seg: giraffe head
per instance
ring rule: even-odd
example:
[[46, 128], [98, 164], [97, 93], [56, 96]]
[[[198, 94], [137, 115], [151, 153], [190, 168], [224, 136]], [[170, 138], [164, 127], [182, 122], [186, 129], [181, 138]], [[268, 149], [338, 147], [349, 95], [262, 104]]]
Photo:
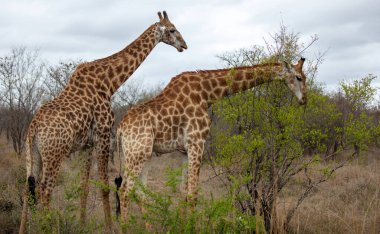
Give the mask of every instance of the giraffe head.
[[306, 104], [307, 99], [306, 98], [306, 77], [302, 70], [303, 65], [305, 60], [305, 58], [301, 58], [298, 62], [297, 64], [293, 65], [286, 62], [282, 62], [283, 68], [284, 80], [289, 88], [297, 98], [300, 105], [302, 105]]
[[157, 41], [159, 42], [163, 42], [174, 47], [180, 52], [184, 51], [183, 50], [188, 48], [186, 43], [182, 37], [180, 33], [176, 28], [170, 21], [166, 12], [167, 11], [163, 11], [163, 17], [160, 11], [158, 14], [160, 21], [156, 24], [158, 24], [157, 31]]

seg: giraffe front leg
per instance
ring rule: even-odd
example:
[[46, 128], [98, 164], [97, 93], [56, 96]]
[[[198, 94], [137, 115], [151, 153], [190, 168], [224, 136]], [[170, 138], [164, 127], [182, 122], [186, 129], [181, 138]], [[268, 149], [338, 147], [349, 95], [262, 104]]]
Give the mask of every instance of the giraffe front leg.
[[88, 182], [91, 168], [92, 158], [92, 148], [88, 149], [83, 152], [84, 155], [82, 169], [81, 192], [80, 205], [81, 205], [80, 210], [80, 219], [82, 223], [85, 223], [86, 221], [87, 200], [87, 199], [89, 191], [89, 186]]
[[198, 187], [199, 176], [202, 159], [203, 154], [204, 150], [204, 146], [211, 122], [207, 116], [207, 112], [204, 111], [206, 117], [202, 120], [197, 120], [197, 124], [199, 128], [193, 131], [188, 133], [187, 149], [188, 159], [188, 175], [187, 182], [188, 180], [187, 187], [188, 191], [187, 192], [187, 200], [193, 208], [195, 206]]
[[194, 207], [196, 203], [196, 198], [198, 190], [199, 173], [200, 171], [201, 164], [203, 152], [203, 146], [204, 144], [205, 143], [201, 142], [196, 144], [191, 144], [188, 148], [188, 170], [187, 187], [188, 191], [187, 192], [187, 201], [192, 205], [190, 206]]

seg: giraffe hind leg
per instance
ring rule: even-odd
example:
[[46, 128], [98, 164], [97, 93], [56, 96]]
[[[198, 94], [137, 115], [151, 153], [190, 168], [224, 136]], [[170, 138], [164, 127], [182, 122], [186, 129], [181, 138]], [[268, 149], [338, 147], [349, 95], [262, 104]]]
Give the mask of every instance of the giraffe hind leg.
[[[55, 186], [58, 175], [64, 159], [69, 155], [70, 151], [67, 147], [61, 147], [61, 149], [58, 153], [53, 151], [52, 145], [48, 151], [41, 152], [42, 158], [48, 158], [51, 160], [43, 160], [42, 165], [42, 175], [39, 186], [39, 200], [41, 204], [44, 209], [49, 208], [49, 205], [52, 193]], [[55, 156], [50, 158], [47, 156]]]
[[132, 134], [128, 134], [128, 129], [123, 132], [120, 136], [120, 140], [122, 152], [124, 156], [125, 169], [120, 193], [121, 195], [120, 201], [121, 215], [121, 223], [127, 223], [128, 217], [128, 211], [130, 200], [128, 196], [132, 190], [134, 186], [136, 178], [141, 176], [142, 171], [145, 163], [152, 155], [154, 138], [153, 135], [153, 130], [150, 122], [144, 124], [144, 131], [139, 131], [138, 135]]
[[[143, 171], [145, 162], [151, 157], [152, 147], [146, 146], [145, 145], [145, 149], [146, 150], [142, 149], [135, 153], [130, 153], [125, 157], [128, 158], [129, 156], [129, 164], [126, 163], [126, 169], [124, 172], [124, 179], [121, 185], [121, 192], [120, 190], [121, 198], [121, 217], [123, 223], [127, 223], [128, 217], [128, 212], [130, 201], [129, 196], [134, 187], [137, 177], [141, 177], [143, 184], [146, 184], [146, 175], [142, 175], [147, 169]], [[138, 196], [144, 200], [144, 197], [141, 191], [136, 191]], [[142, 211], [143, 210], [141, 201], [138, 205]]]
[[26, 186], [25, 184], [23, 195], [23, 203], [21, 217], [19, 230], [19, 234], [24, 234], [26, 231], [27, 220], [28, 212], [28, 205], [35, 205], [36, 203], [36, 196], [35, 191], [36, 185], [35, 178], [32, 176], [28, 176]]

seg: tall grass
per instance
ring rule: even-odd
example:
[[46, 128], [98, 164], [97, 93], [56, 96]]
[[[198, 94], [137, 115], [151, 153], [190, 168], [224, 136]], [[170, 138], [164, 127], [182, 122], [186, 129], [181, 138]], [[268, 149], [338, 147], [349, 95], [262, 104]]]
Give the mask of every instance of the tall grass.
[[[341, 169], [337, 171], [335, 177], [320, 186], [313, 196], [306, 200], [297, 211], [291, 223], [291, 231], [297, 233], [380, 233], [380, 151], [376, 148], [375, 151], [369, 153]], [[297, 195], [297, 189], [294, 185], [287, 190], [294, 190], [281, 198], [280, 206], [284, 212], [287, 203], [291, 202], [293, 197]]]

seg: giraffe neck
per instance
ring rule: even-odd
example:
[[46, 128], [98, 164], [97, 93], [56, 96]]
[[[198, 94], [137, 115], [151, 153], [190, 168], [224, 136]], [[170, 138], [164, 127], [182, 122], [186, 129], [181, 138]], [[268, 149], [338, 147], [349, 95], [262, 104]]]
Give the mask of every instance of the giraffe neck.
[[124, 49], [116, 54], [111, 56], [111, 60], [106, 77], [106, 80], [110, 83], [109, 88], [111, 95], [133, 74], [150, 53], [153, 49], [158, 43], [156, 32], [157, 24], [151, 26], [134, 41]]
[[267, 82], [270, 82], [274, 80], [282, 80], [282, 72], [283, 74], [282, 66], [276, 63], [274, 64], [268, 64], [234, 68], [230, 69], [211, 70], [205, 71], [200, 71], [196, 73], [198, 75], [202, 77], [201, 82], [202, 98], [206, 100], [207, 104], [210, 105], [219, 99], [225, 96], [249, 89]]
[[136, 39], [124, 49], [110, 56], [79, 65], [77, 69], [79, 73], [77, 76], [72, 76], [69, 82], [69, 86], [79, 86], [76, 84], [84, 82], [83, 80], [100, 92], [104, 93], [110, 98], [122, 84], [131, 76], [159, 42], [156, 33], [157, 23], [152, 25], [147, 29]]

